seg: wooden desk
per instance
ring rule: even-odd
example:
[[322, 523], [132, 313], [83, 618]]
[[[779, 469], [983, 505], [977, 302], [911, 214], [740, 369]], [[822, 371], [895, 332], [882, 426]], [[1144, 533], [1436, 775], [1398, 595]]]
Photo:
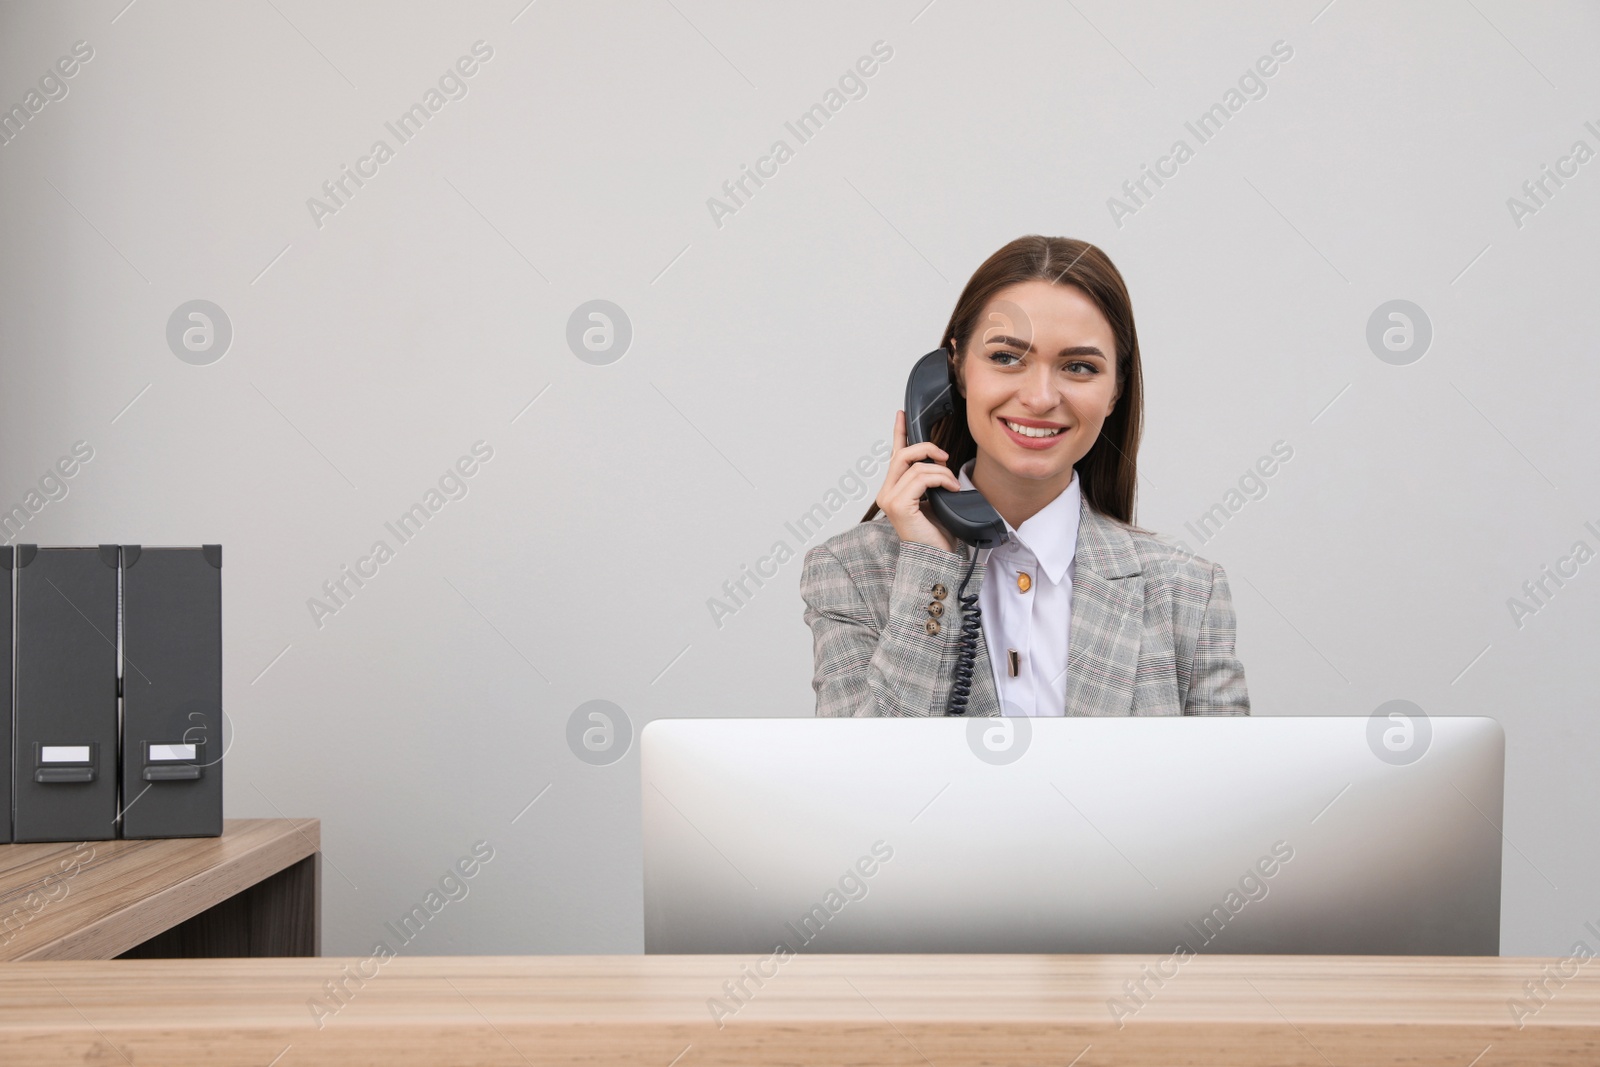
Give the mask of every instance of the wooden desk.
[[117, 957], [316, 956], [320, 950], [320, 822], [315, 819], [228, 819], [221, 837], [0, 845], [0, 960], [103, 960]]
[[782, 963], [720, 1029], [707, 1007], [756, 957], [429, 957], [226, 960], [136, 960], [0, 964], [0, 1063], [38, 1065], [95, 1063], [276, 1067], [322, 1064], [446, 1065], [646, 1064], [652, 1067], [705, 1067], [819, 1063], [956, 1067], [967, 1064], [1099, 1067], [1128, 1064], [1306, 1067], [1501, 1067], [1508, 1064], [1584, 1065], [1600, 1064], [1600, 961], [1581, 966], [1519, 1030], [1507, 1004], [1560, 961], [1524, 958], [1202, 956], [1186, 960], [1134, 1016], [1115, 1021], [1106, 1003], [1160, 956], [799, 956]]

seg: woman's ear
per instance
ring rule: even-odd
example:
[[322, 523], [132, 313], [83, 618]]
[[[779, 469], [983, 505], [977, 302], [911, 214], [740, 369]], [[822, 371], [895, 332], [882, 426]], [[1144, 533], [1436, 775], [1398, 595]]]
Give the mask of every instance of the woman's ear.
[[965, 394], [960, 372], [961, 362], [957, 355], [958, 347], [952, 337], [946, 344], [950, 353], [949, 360], [950, 378], [955, 383], [957, 394], [964, 398]]

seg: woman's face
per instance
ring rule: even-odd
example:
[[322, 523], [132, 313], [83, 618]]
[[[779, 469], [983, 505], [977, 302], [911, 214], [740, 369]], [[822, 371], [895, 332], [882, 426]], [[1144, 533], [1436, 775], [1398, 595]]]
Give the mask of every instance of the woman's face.
[[969, 426], [979, 452], [978, 464], [990, 478], [1043, 483], [1039, 489], [1059, 492], [1070, 483], [1073, 466], [1091, 449], [1120, 392], [1112, 327], [1088, 296], [1077, 286], [1034, 280], [1006, 287], [992, 298], [982, 314], [958, 366]]

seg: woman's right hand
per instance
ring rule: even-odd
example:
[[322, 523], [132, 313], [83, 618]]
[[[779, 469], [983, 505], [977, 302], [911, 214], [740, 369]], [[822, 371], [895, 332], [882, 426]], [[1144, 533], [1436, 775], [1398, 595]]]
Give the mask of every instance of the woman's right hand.
[[949, 552], [953, 551], [951, 539], [922, 508], [921, 501], [928, 488], [937, 487], [958, 491], [961, 487], [958, 478], [945, 464], [949, 454], [930, 441], [907, 446], [905, 412], [901, 410], [897, 412], [894, 428], [894, 447], [883, 484], [876, 498], [876, 504], [887, 516], [903, 542], [919, 542]]

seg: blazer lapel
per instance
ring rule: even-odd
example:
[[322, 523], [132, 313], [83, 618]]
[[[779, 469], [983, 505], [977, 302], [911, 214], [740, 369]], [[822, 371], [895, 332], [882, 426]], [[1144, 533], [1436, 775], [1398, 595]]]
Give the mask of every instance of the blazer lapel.
[[1143, 628], [1144, 579], [1131, 536], [1120, 523], [1093, 510], [1086, 497], [1082, 502], [1075, 554], [1064, 714], [1071, 716], [1124, 716], [1132, 714], [1134, 686]]

